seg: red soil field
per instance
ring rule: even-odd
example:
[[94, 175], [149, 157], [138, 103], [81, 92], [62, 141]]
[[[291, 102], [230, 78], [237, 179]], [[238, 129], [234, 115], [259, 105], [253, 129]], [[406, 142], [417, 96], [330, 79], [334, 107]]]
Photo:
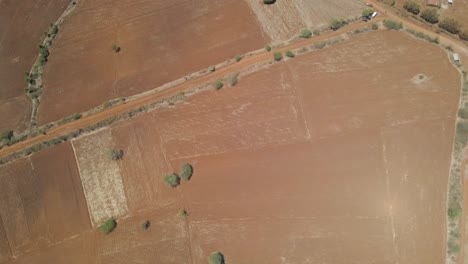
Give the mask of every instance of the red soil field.
[[[203, 264], [212, 251], [223, 251], [227, 263], [402, 263], [442, 263], [445, 259], [446, 192], [452, 140], [460, 85], [458, 72], [453, 68], [443, 50], [398, 32], [383, 30], [360, 35], [331, 47], [276, 64], [265, 70], [242, 77], [236, 86], [200, 93], [170, 108], [160, 109], [112, 127], [111, 141], [125, 153], [122, 161], [118, 161], [129, 209], [128, 218], [120, 220], [115, 232], [106, 237], [96, 230], [84, 232], [71, 239], [45, 249], [27, 253], [12, 263], [50, 263], [59, 255], [60, 261], [70, 263], [184, 263]], [[191, 180], [174, 189], [164, 188], [161, 182], [165, 174], [176, 172], [183, 162], [190, 162], [195, 170]], [[139, 224], [148, 218], [155, 225], [147, 231], [141, 231]], [[186, 208], [190, 215], [185, 218], [177, 216], [177, 211]], [[103, 131], [87, 137], [101, 138]]]
[[0, 91], [0, 112], [2, 112], [2, 116], [0, 124], [0, 130], [10, 130], [21, 131], [25, 129], [31, 113], [31, 107], [30, 102], [24, 91], [27, 85], [24, 80], [24, 73], [30, 70], [38, 54], [37, 46], [41, 41], [44, 31], [48, 29], [50, 23], [55, 21], [62, 13], [65, 9], [69, 2], [68, 0], [39, 0], [35, 1], [23, 0], [4, 0], [0, 2], [0, 56], [2, 59], [0, 62], [0, 84], [2, 88]]
[[0, 243], [1, 255], [3, 261], [7, 259], [9, 249], [13, 256], [17, 256], [37, 247], [41, 248], [72, 236], [90, 228], [89, 218], [73, 153], [70, 144], [63, 144], [32, 155], [31, 159], [23, 159], [9, 165], [0, 168], [0, 214], [4, 230], [0, 231], [0, 236], [5, 232], [9, 248]]
[[[139, 93], [172, 81], [185, 75], [232, 58], [236, 55], [260, 48], [267, 42], [257, 24], [256, 19], [245, 2], [232, 0], [222, 1], [197, 1], [177, 0], [150, 1], [144, 0], [96, 1], [82, 0], [74, 12], [64, 23], [51, 51], [50, 61], [45, 69], [43, 97], [39, 113], [39, 122], [43, 124], [97, 106], [110, 99]], [[122, 48], [119, 53], [114, 53], [111, 48], [114, 43]]]

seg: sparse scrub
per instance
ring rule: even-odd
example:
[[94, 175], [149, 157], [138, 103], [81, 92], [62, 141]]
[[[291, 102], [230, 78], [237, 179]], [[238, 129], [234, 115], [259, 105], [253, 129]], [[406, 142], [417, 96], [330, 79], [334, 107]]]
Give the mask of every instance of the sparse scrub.
[[439, 24], [438, 26], [443, 29], [453, 34], [458, 34], [460, 31], [461, 26], [455, 19], [451, 18], [444, 18]]
[[266, 45], [265, 45], [264, 49], [266, 50], [264, 51], [270, 52], [272, 48], [270, 47], [272, 46]]
[[420, 16], [426, 21], [430, 23], [435, 24], [439, 22], [439, 15], [438, 11], [434, 8], [428, 8], [424, 10], [423, 10]]
[[329, 28], [335, 31], [344, 26], [347, 24], [347, 23], [348, 22], [343, 19], [332, 18], [329, 23]]
[[309, 38], [312, 36], [312, 32], [309, 29], [305, 28], [301, 30], [299, 36], [302, 38]]
[[172, 174], [166, 175], [164, 178], [164, 180], [169, 187], [174, 188], [180, 184], [180, 178], [177, 174], [173, 173]]
[[109, 218], [107, 221], [103, 222], [100, 226], [101, 231], [105, 234], [109, 234], [110, 233], [116, 228], [117, 224], [114, 218]]
[[316, 36], [320, 35], [320, 30], [317, 29], [313, 31], [313, 35]]
[[379, 27], [376, 23], [372, 23], [371, 25], [371, 29], [373, 30], [377, 30]]
[[224, 255], [220, 252], [214, 252], [209, 256], [208, 260], [209, 264], [225, 264]]
[[409, 0], [408, 2], [407, 0], [403, 6], [407, 11], [416, 15], [418, 15], [420, 12], [420, 5], [413, 1]]
[[406, 31], [407, 32], [418, 38], [420, 38], [429, 42], [438, 44], [439, 43], [439, 39], [438, 37], [434, 37], [434, 38], [428, 35], [418, 31], [416, 31], [412, 29], [407, 28]]
[[288, 49], [285, 53], [286, 56], [290, 58], [294, 58], [295, 56], [294, 52], [293, 52], [289, 50]]
[[109, 158], [110, 159], [115, 161], [116, 160], [120, 160], [122, 159], [124, 154], [123, 150], [119, 149], [110, 149], [107, 154]]
[[193, 174], [193, 169], [192, 165], [188, 164], [189, 163], [185, 163], [181, 165], [181, 170], [180, 177], [185, 180], [190, 180]]
[[237, 74], [234, 74], [228, 77], [227, 81], [228, 81], [229, 86], [231, 86], [231, 87], [236, 85], [238, 81], [238, 79], [239, 73], [235, 73]]
[[221, 80], [217, 79], [219, 80], [215, 80], [213, 83], [214, 88], [217, 90], [221, 89], [224, 85], [224, 84]]
[[282, 54], [279, 52], [275, 52], [273, 55], [274, 60], [277, 61], [281, 61], [283, 58]]
[[314, 43], [314, 48], [318, 49], [322, 49], [323, 48], [327, 45], [325, 41], [320, 41], [322, 42], [319, 42], [315, 44]]
[[383, 23], [384, 27], [388, 29], [399, 30], [403, 28], [403, 26], [401, 22], [397, 22], [392, 20], [387, 20], [387, 19], [383, 21]]

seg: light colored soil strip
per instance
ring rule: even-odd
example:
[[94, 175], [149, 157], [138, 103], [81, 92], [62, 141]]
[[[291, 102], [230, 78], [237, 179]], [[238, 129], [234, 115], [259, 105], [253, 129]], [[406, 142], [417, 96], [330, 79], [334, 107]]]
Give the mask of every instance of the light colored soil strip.
[[77, 162], [90, 217], [93, 226], [99, 225], [102, 221], [112, 217], [116, 217], [124, 215], [128, 212], [128, 207], [121, 175], [120, 169], [117, 162], [113, 160], [108, 156], [107, 151], [115, 147], [112, 138], [112, 134], [110, 129], [104, 129], [91, 136], [86, 136], [78, 140], [73, 140], [72, 144]]

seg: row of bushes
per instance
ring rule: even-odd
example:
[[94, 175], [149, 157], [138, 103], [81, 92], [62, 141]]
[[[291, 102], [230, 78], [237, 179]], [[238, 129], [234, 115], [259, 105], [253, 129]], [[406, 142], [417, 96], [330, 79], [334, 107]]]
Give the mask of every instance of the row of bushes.
[[458, 34], [462, 40], [468, 40], [468, 29], [464, 30], [461, 29], [461, 25], [459, 22], [452, 18], [447, 17], [440, 21], [439, 22], [440, 14], [436, 8], [426, 8], [421, 13], [420, 9], [420, 5], [412, 0], [407, 0], [403, 6], [407, 11], [415, 15], [420, 14], [420, 17], [431, 24], [435, 24], [439, 23], [438, 26], [441, 29], [445, 30], [450, 33], [454, 34]]

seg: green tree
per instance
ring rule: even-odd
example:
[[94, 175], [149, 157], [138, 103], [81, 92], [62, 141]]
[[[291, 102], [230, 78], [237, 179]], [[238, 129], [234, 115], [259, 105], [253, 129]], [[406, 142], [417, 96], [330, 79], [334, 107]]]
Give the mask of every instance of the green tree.
[[286, 56], [290, 58], [294, 58], [295, 56], [294, 52], [293, 52], [289, 50], [288, 49], [285, 53]]
[[460, 31], [461, 26], [455, 19], [451, 18], [444, 18], [439, 24], [438, 26], [443, 29], [444, 29], [453, 34], [458, 34]]
[[335, 31], [344, 26], [348, 23], [343, 19], [332, 18], [329, 23], [329, 28]]
[[224, 84], [221, 80], [217, 79], [219, 80], [215, 80], [213, 83], [214, 88], [217, 90], [221, 89], [224, 85]]
[[302, 38], [309, 38], [312, 36], [312, 32], [309, 29], [305, 28], [301, 30], [299, 36]]
[[421, 14], [421, 18], [422, 18], [428, 22], [434, 24], [438, 23], [439, 21], [439, 15], [438, 11], [434, 8], [428, 8], [424, 10], [423, 10]]
[[263, 3], [266, 4], [272, 4], [276, 2], [276, 0], [263, 0]]
[[209, 264], [225, 264], [224, 255], [220, 252], [214, 252], [209, 256], [208, 260]]
[[168, 186], [173, 188], [179, 185], [180, 183], [180, 178], [177, 174], [173, 173], [172, 174], [166, 175], [164, 178], [164, 180]]
[[277, 61], [281, 61], [283, 58], [282, 54], [279, 52], [275, 52], [273, 55], [274, 60]]
[[193, 169], [192, 165], [188, 164], [189, 163], [185, 163], [181, 165], [181, 170], [180, 177], [185, 180], [190, 180], [193, 174]]
[[408, 2], [407, 0], [403, 6], [407, 11], [412, 13], [416, 15], [420, 13], [420, 5], [413, 1], [409, 0]]
[[100, 225], [100, 229], [104, 234], [108, 234], [110, 233], [116, 228], [117, 224], [114, 218], [110, 218], [104, 222]]
[[373, 10], [369, 8], [368, 9], [364, 9], [362, 12], [362, 17], [369, 17], [371, 14], [372, 16]]

